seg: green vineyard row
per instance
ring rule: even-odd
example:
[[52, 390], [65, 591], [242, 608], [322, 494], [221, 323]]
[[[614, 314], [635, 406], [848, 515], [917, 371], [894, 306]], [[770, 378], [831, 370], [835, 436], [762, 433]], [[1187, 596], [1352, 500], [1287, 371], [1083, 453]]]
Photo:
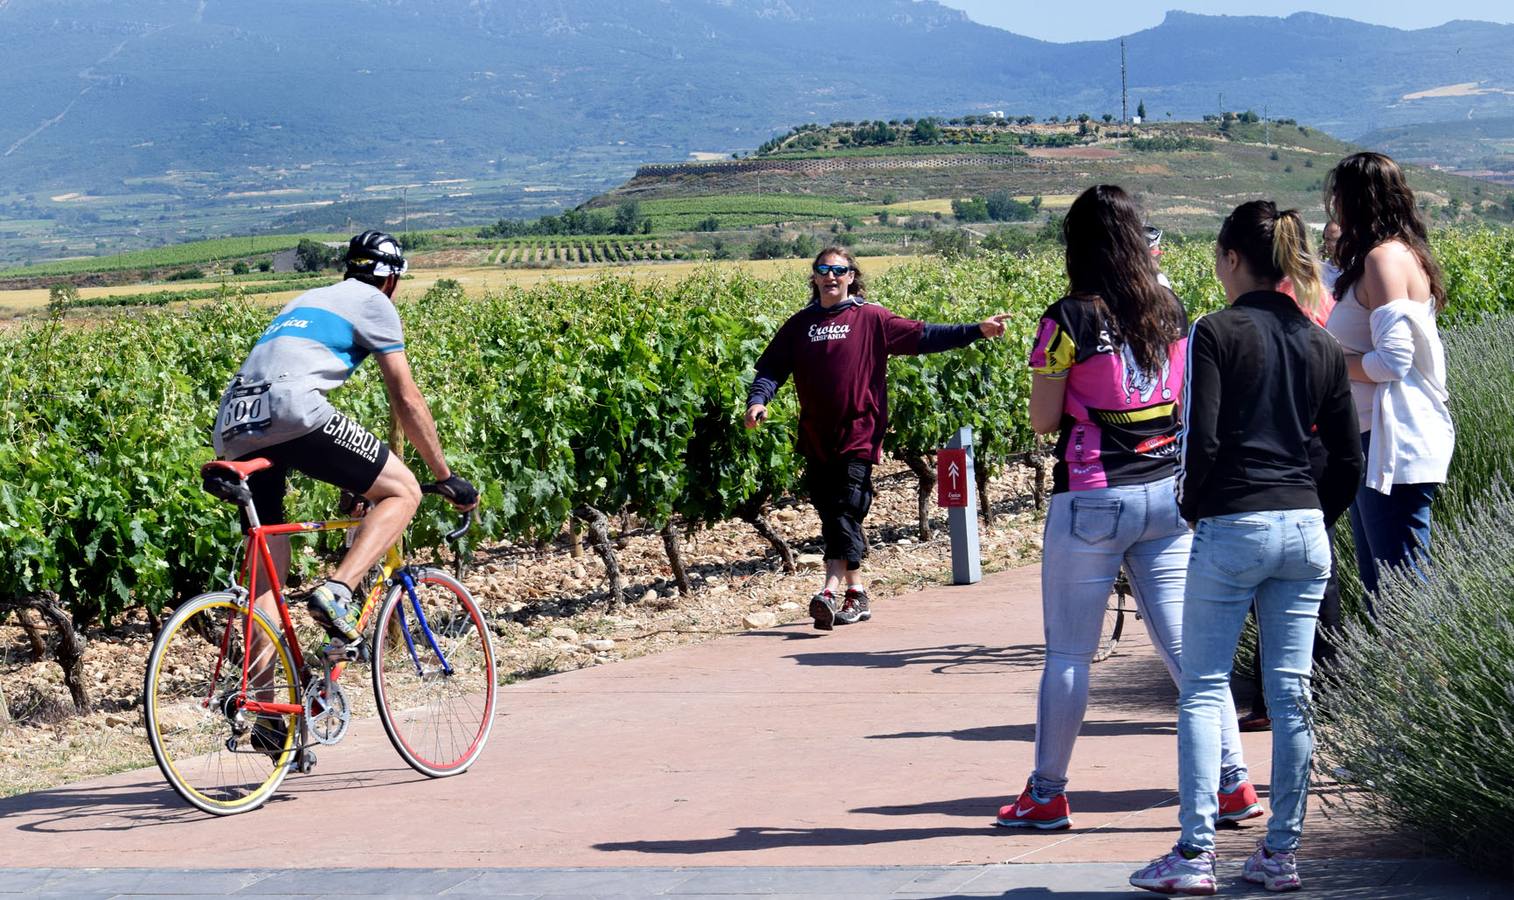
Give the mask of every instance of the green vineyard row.
[[[739, 423], [753, 364], [781, 322], [804, 303], [808, 292], [800, 276], [763, 281], [741, 271], [709, 267], [677, 283], [608, 278], [467, 296], [450, 282], [400, 303], [417, 380], [430, 400], [450, 462], [483, 489], [480, 539], [520, 539], [554, 534], [576, 510], [628, 511], [654, 528], [675, 518], [689, 528], [741, 516], [797, 486], [794, 392], [781, 390], [766, 426], [749, 432]], [[201, 492], [195, 470], [210, 457], [209, 432], [219, 392], [270, 317], [270, 309], [234, 296], [222, 304], [146, 310], [98, 323], [39, 322], [0, 335], [0, 599], [57, 591], [80, 622], [114, 617], [135, 604], [156, 609], [224, 580], [237, 530], [233, 509]], [[971, 322], [1001, 310], [1013, 314], [1006, 340], [979, 342], [962, 351], [891, 362], [892, 422], [884, 448], [901, 459], [921, 459], [963, 424], [975, 427], [979, 461], [992, 472], [1033, 445], [1026, 410], [1030, 381], [1025, 361], [1038, 316], [1065, 286], [1060, 254], [951, 260], [923, 259], [870, 279], [872, 298], [905, 315], [937, 322]], [[1443, 235], [1436, 241], [1458, 321], [1514, 306], [1514, 232]], [[1162, 261], [1177, 290], [1195, 313], [1222, 303], [1208, 244], [1174, 247]], [[382, 434], [388, 427], [382, 382], [368, 365], [332, 398], [337, 406]], [[333, 490], [296, 478], [289, 499], [292, 516], [317, 519], [332, 513]], [[427, 506], [412, 536], [424, 545], [451, 517]]]

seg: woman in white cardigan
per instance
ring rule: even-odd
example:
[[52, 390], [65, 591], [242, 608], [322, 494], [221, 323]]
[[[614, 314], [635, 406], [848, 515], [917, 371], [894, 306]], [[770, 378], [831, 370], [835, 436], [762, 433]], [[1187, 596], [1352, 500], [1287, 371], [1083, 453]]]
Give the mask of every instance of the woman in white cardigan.
[[1362, 581], [1370, 594], [1377, 590], [1381, 565], [1416, 571], [1429, 552], [1431, 537], [1431, 502], [1445, 479], [1455, 439], [1447, 402], [1444, 352], [1434, 316], [1447, 302], [1440, 271], [1429, 250], [1427, 232], [1400, 167], [1386, 155], [1365, 152], [1346, 157], [1326, 177], [1326, 207], [1341, 229], [1336, 251], [1342, 272], [1336, 287], [1338, 302], [1326, 326], [1345, 350], [1366, 458], [1366, 476], [1350, 515]]

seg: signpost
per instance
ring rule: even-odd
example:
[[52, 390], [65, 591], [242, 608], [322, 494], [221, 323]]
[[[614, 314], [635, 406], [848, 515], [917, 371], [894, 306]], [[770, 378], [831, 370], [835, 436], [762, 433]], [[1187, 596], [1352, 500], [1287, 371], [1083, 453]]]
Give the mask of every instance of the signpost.
[[977, 496], [975, 484], [971, 427], [962, 427], [949, 442], [949, 446], [937, 452], [938, 505], [947, 509], [952, 550], [953, 584], [974, 584], [982, 578], [977, 518]]

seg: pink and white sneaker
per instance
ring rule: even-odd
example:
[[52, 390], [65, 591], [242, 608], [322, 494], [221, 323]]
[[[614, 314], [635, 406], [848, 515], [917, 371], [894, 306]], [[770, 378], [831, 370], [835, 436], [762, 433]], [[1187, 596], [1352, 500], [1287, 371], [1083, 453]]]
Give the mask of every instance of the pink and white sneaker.
[[1301, 888], [1301, 881], [1298, 872], [1294, 852], [1271, 852], [1266, 849], [1264, 842], [1259, 841], [1256, 852], [1243, 865], [1243, 877], [1249, 882], [1261, 884], [1269, 891], [1279, 892], [1297, 890]]
[[1215, 856], [1212, 851], [1202, 851], [1190, 859], [1176, 846], [1166, 855], [1157, 859], [1131, 875], [1129, 882], [1132, 886], [1163, 894], [1212, 895], [1216, 893]]

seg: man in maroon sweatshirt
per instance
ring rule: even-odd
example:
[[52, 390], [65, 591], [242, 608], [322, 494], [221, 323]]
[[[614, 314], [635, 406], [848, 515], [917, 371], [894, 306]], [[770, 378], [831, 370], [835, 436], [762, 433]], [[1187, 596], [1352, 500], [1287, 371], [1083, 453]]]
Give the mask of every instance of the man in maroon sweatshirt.
[[[880, 460], [882, 441], [887, 428], [886, 366], [889, 355], [933, 353], [963, 347], [980, 338], [1002, 336], [1006, 314], [996, 315], [978, 324], [931, 325], [899, 316], [865, 298], [863, 277], [850, 253], [841, 247], [823, 249], [813, 263], [811, 303], [784, 323], [758, 361], [749, 393], [745, 427], [756, 428], [766, 416], [766, 406], [784, 381], [792, 374], [800, 403], [798, 448], [806, 461], [805, 484], [821, 520], [826, 562], [825, 587], [811, 599], [809, 610], [817, 630], [831, 630], [835, 623], [850, 624], [871, 618], [870, 601], [860, 574], [860, 563], [867, 550], [861, 524], [873, 501], [872, 468]], [[840, 604], [835, 597], [844, 580], [847, 589]]]

